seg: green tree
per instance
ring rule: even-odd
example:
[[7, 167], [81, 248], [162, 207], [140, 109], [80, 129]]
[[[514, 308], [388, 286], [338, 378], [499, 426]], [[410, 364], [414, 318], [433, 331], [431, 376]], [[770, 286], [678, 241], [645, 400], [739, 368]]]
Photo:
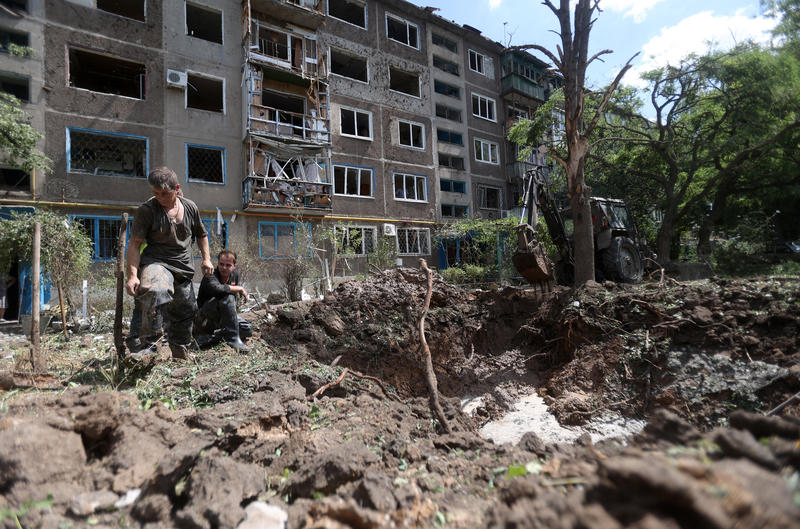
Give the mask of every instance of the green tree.
[[12, 95], [0, 91], [0, 163], [13, 166], [28, 171], [39, 169], [47, 170], [52, 161], [37, 150], [37, 143], [43, 138], [42, 134], [30, 125], [30, 117], [22, 108], [19, 100]]
[[[64, 303], [63, 292], [64, 288], [82, 279], [86, 275], [91, 258], [92, 246], [90, 238], [79, 224], [69, 222], [67, 217], [40, 208], [34, 213], [13, 214], [11, 219], [0, 222], [0, 270], [7, 270], [16, 261], [31, 261], [32, 255], [33, 226], [37, 221], [41, 226], [41, 241], [40, 260], [42, 272], [46, 274], [56, 283], [59, 293], [59, 302], [64, 314]], [[62, 323], [66, 329], [66, 321], [62, 320]]]

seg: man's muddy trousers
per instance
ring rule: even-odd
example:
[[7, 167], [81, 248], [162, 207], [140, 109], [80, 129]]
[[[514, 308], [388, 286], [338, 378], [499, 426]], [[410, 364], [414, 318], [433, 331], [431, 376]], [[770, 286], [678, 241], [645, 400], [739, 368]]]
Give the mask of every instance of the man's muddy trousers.
[[139, 288], [137, 294], [137, 300], [141, 306], [142, 316], [140, 338], [141, 343], [149, 343], [158, 338], [155, 334], [159, 330], [157, 320], [159, 307], [168, 325], [168, 340], [172, 349], [188, 348], [191, 342], [193, 318], [197, 310], [197, 306], [193, 285], [190, 279], [175, 278], [172, 273], [163, 266], [158, 264], [149, 264], [142, 269]]

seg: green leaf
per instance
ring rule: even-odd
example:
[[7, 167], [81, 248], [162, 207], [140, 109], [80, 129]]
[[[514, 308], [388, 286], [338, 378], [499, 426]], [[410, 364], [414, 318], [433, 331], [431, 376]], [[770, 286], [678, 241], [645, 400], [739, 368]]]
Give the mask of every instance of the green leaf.
[[510, 465], [506, 474], [505, 478], [513, 478], [522, 476], [526, 476], [528, 472], [527, 471], [526, 466], [518, 465]]

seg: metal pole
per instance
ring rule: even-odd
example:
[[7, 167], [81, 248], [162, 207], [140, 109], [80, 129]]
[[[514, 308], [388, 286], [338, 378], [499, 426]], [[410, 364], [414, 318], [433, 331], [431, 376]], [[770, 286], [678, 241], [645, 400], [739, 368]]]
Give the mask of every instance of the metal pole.
[[114, 328], [114, 341], [118, 361], [124, 356], [125, 350], [125, 346], [122, 334], [123, 298], [124, 276], [124, 262], [125, 238], [127, 229], [128, 217], [128, 213], [123, 213], [118, 239], [117, 258], [115, 273], [117, 279], [116, 292], [116, 298]]

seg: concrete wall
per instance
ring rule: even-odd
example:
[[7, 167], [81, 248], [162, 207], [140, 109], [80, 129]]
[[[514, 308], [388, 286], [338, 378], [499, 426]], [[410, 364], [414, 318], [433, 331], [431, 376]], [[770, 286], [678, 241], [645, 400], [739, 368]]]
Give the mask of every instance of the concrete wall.
[[[164, 94], [166, 146], [163, 161], [153, 161], [167, 165], [175, 170], [186, 195], [195, 201], [201, 209], [212, 209], [216, 207], [227, 210], [242, 209], [241, 184], [245, 171], [242, 131], [242, 98], [241, 83], [244, 58], [241, 43], [241, 3], [235, 0], [197, 0], [194, 4], [222, 12], [223, 36], [221, 44], [186, 35], [184, 2], [169, 1], [164, 4], [164, 40], [170, 44], [165, 50], [165, 68], [220, 79], [224, 80], [224, 114], [186, 107], [186, 96], [191, 87], [184, 89], [165, 87]], [[225, 184], [188, 181], [186, 163], [186, 143], [225, 148]]]

